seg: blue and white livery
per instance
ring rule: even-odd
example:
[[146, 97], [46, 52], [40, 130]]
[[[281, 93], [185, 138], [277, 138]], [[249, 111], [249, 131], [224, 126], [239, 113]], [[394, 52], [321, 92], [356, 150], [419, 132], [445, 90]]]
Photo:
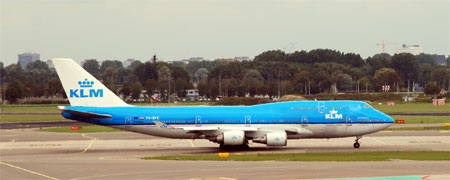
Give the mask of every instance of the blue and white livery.
[[220, 144], [221, 149], [233, 146], [246, 147], [249, 141], [265, 144], [269, 146], [287, 146], [287, 139], [314, 138], [323, 138], [356, 137], [355, 148], [359, 148], [359, 140], [363, 135], [373, 133], [385, 129], [393, 124], [393, 119], [387, 115], [375, 109], [365, 102], [357, 101], [296, 101], [247, 106], [209, 106], [179, 107], [144, 107], [128, 105], [80, 66], [71, 59], [52, 59], [71, 105], [66, 107], [60, 107], [65, 118], [80, 121], [156, 136], [184, 139], [206, 139]]

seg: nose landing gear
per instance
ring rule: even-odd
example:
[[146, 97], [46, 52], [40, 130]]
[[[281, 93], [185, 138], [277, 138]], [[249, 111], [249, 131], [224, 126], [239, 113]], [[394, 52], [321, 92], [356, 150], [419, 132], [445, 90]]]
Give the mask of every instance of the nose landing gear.
[[354, 148], [359, 148], [360, 146], [359, 140], [363, 137], [361, 136], [356, 136], [356, 139], [354, 144], [353, 145]]

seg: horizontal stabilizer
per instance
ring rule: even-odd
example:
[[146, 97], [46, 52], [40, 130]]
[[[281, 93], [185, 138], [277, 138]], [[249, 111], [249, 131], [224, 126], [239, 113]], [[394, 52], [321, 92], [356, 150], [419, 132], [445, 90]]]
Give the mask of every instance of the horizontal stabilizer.
[[79, 116], [87, 118], [110, 118], [113, 116], [106, 114], [100, 114], [88, 112], [79, 111], [66, 109], [62, 109], [63, 112], [67, 112], [73, 115]]

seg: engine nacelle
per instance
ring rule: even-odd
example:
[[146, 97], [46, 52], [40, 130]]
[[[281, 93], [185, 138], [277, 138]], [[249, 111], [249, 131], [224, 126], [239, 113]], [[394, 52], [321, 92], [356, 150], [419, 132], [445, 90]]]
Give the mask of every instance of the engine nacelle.
[[224, 145], [243, 145], [245, 141], [245, 132], [243, 131], [226, 131], [221, 134], [222, 135], [217, 136], [217, 141], [223, 144]]
[[278, 132], [274, 133], [267, 133], [264, 137], [253, 139], [253, 142], [261, 143], [265, 144], [269, 146], [286, 146], [287, 144], [287, 136], [286, 132]]

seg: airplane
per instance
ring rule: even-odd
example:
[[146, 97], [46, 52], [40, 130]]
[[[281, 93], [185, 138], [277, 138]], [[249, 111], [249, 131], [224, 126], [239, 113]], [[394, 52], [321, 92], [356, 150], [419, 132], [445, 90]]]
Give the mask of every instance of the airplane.
[[59, 106], [63, 116], [68, 119], [91, 123], [154, 136], [182, 139], [206, 139], [219, 144], [221, 149], [240, 148], [245, 149], [249, 148], [249, 141], [265, 144], [269, 146], [287, 146], [287, 139], [356, 137], [353, 147], [360, 148], [359, 140], [365, 135], [379, 131], [389, 127], [393, 124], [393, 119], [387, 115], [375, 109], [366, 102], [358, 101], [300, 101], [280, 102], [248, 106], [203, 106], [155, 107], [135, 106], [127, 104], [99, 81], [71, 59], [54, 58], [53, 63], [71, 106]]

